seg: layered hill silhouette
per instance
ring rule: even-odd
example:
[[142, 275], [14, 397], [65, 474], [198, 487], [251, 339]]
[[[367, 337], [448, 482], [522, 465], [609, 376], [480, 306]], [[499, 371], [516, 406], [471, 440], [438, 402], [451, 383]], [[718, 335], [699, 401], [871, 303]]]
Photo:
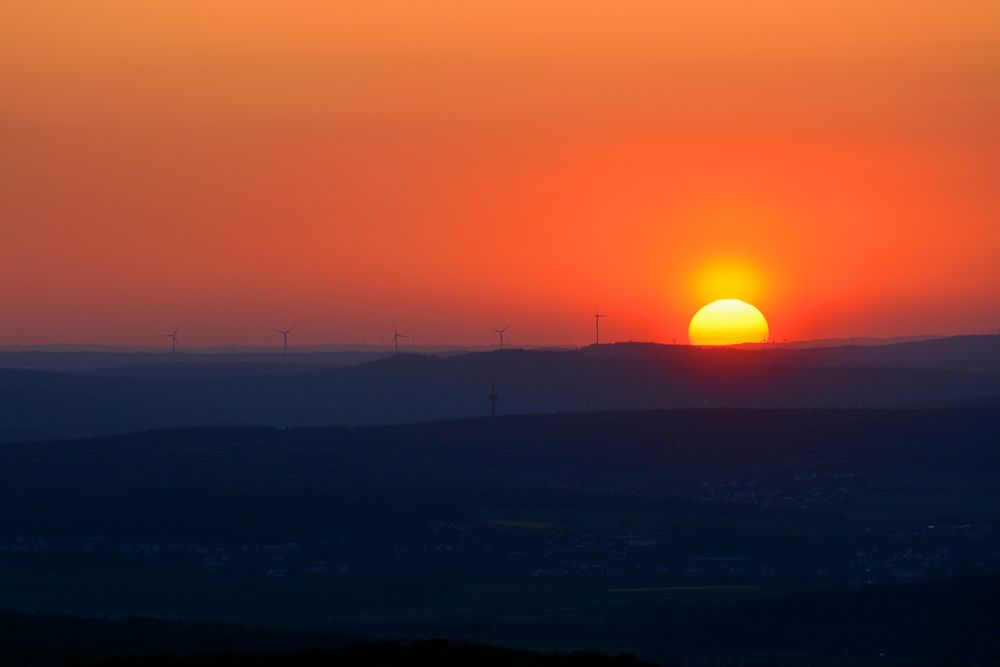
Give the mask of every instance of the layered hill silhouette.
[[386, 351], [360, 350], [294, 352], [286, 356], [279, 352], [267, 351], [179, 352], [174, 359], [169, 352], [141, 350], [51, 350], [35, 349], [0, 351], [0, 369], [28, 370], [122, 377], [223, 377], [339, 367], [368, 362], [390, 356]]
[[[725, 664], [780, 665], [840, 664], [985, 664], [997, 654], [999, 499], [995, 482], [1000, 465], [1000, 424], [991, 408], [944, 410], [688, 410], [600, 412], [470, 419], [403, 425], [293, 429], [246, 427], [163, 430], [59, 442], [8, 443], [0, 451], [0, 609], [116, 617], [113, 622], [47, 615], [0, 614], [0, 663], [45, 665], [129, 655], [297, 651], [309, 646], [337, 648], [351, 637], [438, 638], [561, 651], [628, 651], [666, 665]], [[276, 630], [138, 620], [133, 615], [271, 626]], [[270, 655], [263, 664], [296, 664], [294, 656]], [[335, 655], [320, 664], [343, 664]]]
[[1000, 394], [1000, 336], [943, 339], [886, 346], [806, 349], [713, 349], [645, 344], [619, 344], [564, 351], [512, 350], [443, 356], [402, 354], [345, 366], [261, 363], [241, 359], [227, 364], [194, 363], [187, 360], [134, 363], [124, 358], [122, 364], [72, 373], [14, 369], [0, 370], [0, 438], [6, 441], [86, 436], [154, 428], [219, 425], [292, 426], [386, 424], [487, 415], [491, 385], [496, 383], [499, 413], [515, 414], [622, 409], [653, 409], [691, 407], [887, 407], [942, 403], [982, 402]]
[[[370, 525], [394, 526], [396, 537], [421, 511], [440, 512], [439, 503], [484, 506], [497, 502], [523, 507], [541, 499], [570, 493], [576, 506], [629, 507], [636, 496], [663, 501], [706, 479], [721, 481], [749, 475], [762, 483], [801, 471], [832, 473], [893, 470], [997, 470], [1000, 465], [1000, 422], [989, 408], [941, 410], [687, 410], [593, 412], [482, 418], [384, 426], [293, 429], [222, 427], [159, 430], [68, 441], [10, 443], [0, 449], [0, 534], [119, 535], [140, 538], [243, 537], [264, 536], [277, 541], [320, 535], [364, 534]], [[990, 488], [967, 490], [991, 497], [976, 509], [991, 515], [999, 506]], [[389, 503], [371, 502], [382, 495]]]
[[652, 663], [642, 662], [630, 655], [611, 656], [600, 652], [561, 654], [508, 649], [489, 645], [454, 644], [442, 639], [407, 642], [380, 641], [329, 633], [263, 626], [248, 626], [215, 622], [195, 622], [136, 617], [118, 619], [77, 617], [64, 614], [17, 613], [0, 611], [0, 661], [18, 667], [62, 667], [66, 665], [97, 664], [109, 666], [180, 665], [224, 665], [246, 667], [258, 665], [470, 665], [524, 665], [530, 667], [652, 667]]

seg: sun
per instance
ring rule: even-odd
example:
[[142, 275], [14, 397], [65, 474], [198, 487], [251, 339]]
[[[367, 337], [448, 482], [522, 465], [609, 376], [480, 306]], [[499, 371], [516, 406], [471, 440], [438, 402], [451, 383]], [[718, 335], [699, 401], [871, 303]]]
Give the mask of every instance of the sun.
[[752, 342], [766, 342], [768, 335], [768, 324], [762, 313], [754, 306], [744, 301], [736, 299], [721, 299], [705, 305], [692, 318], [689, 327], [689, 340], [692, 345], [731, 345]]

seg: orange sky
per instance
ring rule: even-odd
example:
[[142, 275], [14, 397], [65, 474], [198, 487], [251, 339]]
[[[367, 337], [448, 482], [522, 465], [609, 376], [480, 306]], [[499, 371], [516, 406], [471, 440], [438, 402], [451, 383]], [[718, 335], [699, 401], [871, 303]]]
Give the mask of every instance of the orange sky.
[[393, 320], [419, 344], [493, 342], [487, 327], [511, 323], [509, 345], [590, 342], [594, 304], [610, 315], [602, 324], [602, 340], [686, 340], [688, 319], [704, 302], [729, 297], [747, 299], [763, 310], [777, 339], [997, 331], [1000, 321], [1000, 2], [639, 2], [311, 1], [135, 0], [76, 2], [32, 0], [0, 9], [0, 344], [71, 341], [146, 345], [179, 322], [187, 345], [279, 343], [270, 327], [298, 324], [292, 343], [387, 342]]

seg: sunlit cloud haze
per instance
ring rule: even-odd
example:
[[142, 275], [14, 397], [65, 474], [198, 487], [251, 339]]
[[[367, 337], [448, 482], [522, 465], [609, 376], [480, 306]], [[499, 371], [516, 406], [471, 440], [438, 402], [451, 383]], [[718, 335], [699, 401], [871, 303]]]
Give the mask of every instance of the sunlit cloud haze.
[[0, 15], [0, 344], [76, 341], [159, 345], [157, 336], [181, 324], [187, 345], [279, 343], [271, 327], [297, 324], [295, 343], [387, 342], [394, 321], [420, 344], [493, 342], [487, 327], [512, 323], [508, 345], [591, 342], [595, 304], [605, 313], [602, 340], [685, 340], [689, 318], [703, 305], [718, 298], [742, 298], [762, 309], [777, 339], [992, 332], [1000, 328], [1000, 2], [415, 2], [41, 1], [4, 3]]

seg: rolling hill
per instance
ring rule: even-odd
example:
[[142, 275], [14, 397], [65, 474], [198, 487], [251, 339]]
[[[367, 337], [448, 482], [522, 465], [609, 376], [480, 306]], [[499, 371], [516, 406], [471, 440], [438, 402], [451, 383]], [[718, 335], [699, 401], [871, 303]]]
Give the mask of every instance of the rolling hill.
[[706, 349], [646, 344], [619, 344], [568, 351], [513, 350], [441, 356], [403, 354], [345, 366], [283, 366], [255, 362], [130, 364], [83, 373], [0, 370], [0, 440], [51, 439], [170, 427], [226, 425], [300, 426], [382, 424], [470, 417], [488, 413], [490, 384], [496, 381], [501, 414], [532, 414], [565, 411], [707, 407], [797, 408], [810, 407], [895, 407], [921, 404], [979, 402], [1000, 395], [1000, 373], [993, 372], [1000, 357], [1000, 337], [963, 337], [876, 347], [797, 350]]

